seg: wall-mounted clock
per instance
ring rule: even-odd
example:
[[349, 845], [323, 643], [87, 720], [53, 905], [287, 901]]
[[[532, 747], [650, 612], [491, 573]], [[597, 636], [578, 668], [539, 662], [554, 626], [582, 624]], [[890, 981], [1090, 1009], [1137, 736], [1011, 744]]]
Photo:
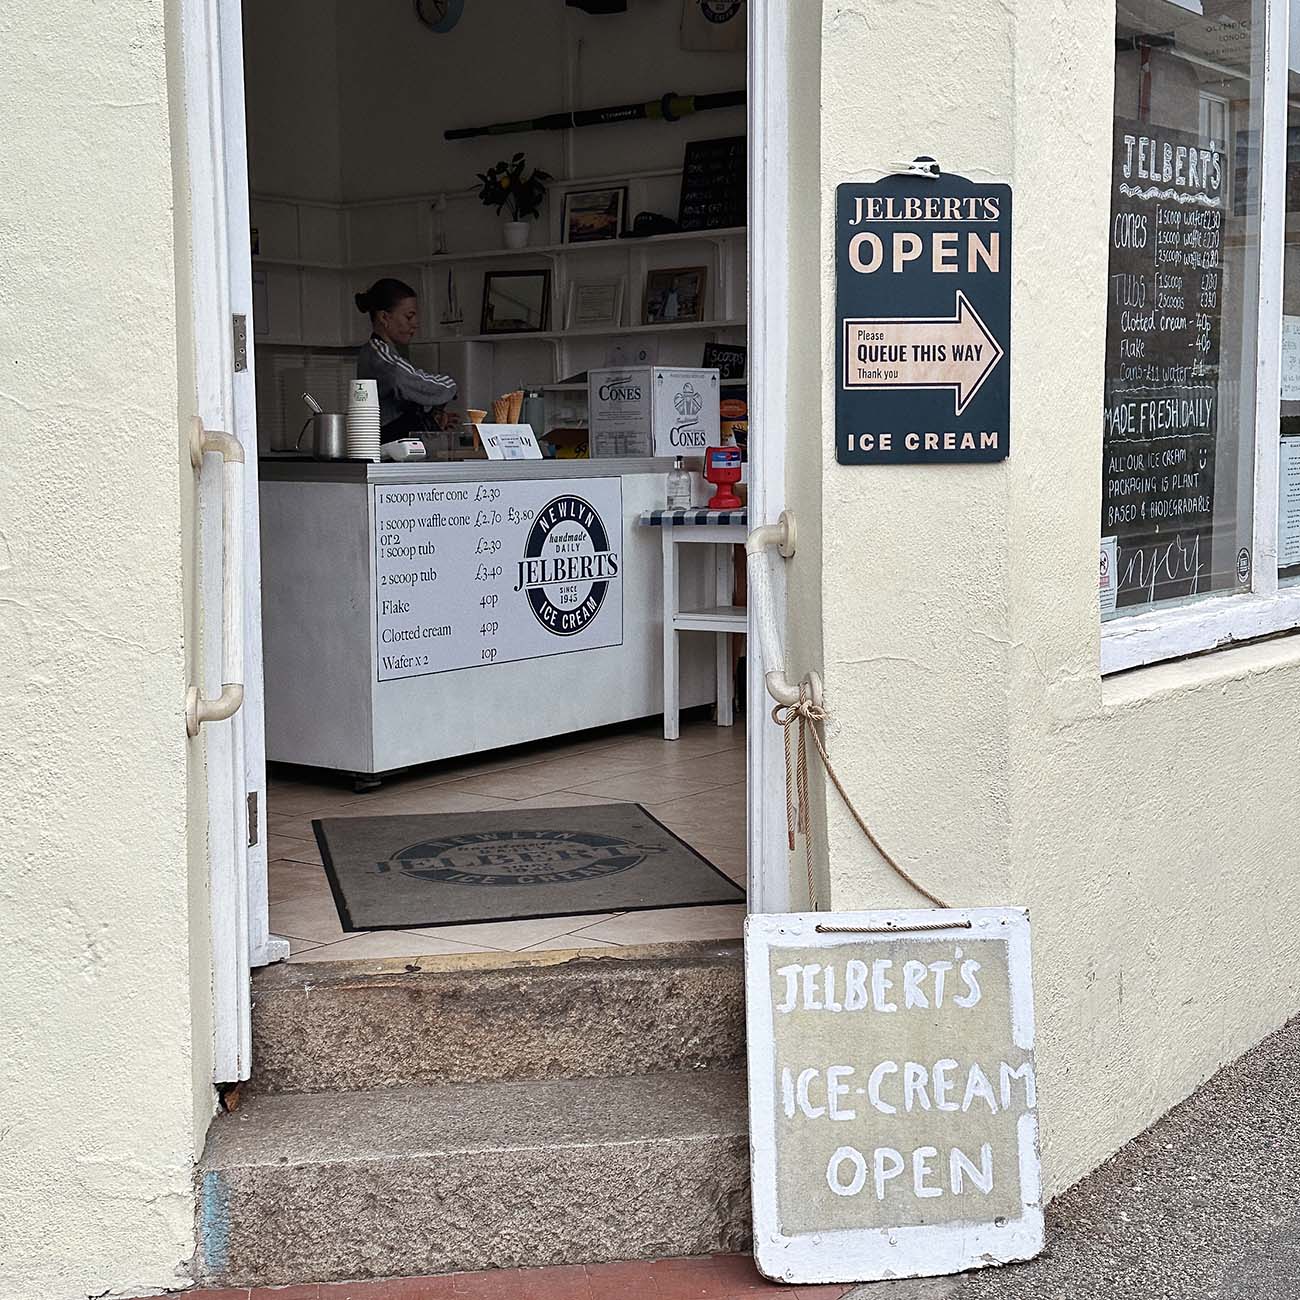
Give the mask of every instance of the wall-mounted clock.
[[415, 10], [419, 21], [434, 32], [443, 33], [451, 31], [459, 21], [463, 12], [465, 0], [415, 0]]

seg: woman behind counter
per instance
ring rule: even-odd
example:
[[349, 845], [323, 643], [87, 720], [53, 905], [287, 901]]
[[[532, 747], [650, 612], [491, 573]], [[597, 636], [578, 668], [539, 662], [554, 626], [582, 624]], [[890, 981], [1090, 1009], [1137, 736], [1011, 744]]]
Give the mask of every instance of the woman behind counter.
[[381, 443], [387, 443], [406, 436], [415, 436], [438, 428], [442, 408], [457, 395], [457, 385], [451, 377], [427, 372], [416, 367], [398, 350], [408, 346], [418, 331], [419, 319], [416, 290], [396, 278], [380, 278], [366, 291], [354, 295], [357, 308], [370, 316], [372, 335], [357, 355], [356, 378], [376, 380], [381, 416]]

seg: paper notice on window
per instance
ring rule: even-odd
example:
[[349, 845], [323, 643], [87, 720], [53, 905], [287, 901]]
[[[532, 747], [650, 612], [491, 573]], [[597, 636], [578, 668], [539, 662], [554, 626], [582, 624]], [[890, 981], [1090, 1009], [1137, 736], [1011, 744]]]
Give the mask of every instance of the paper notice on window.
[[1300, 564], [1300, 437], [1283, 437], [1280, 442], [1279, 463], [1278, 542], [1278, 567], [1285, 568]]
[[1099, 596], [1100, 612], [1103, 617], [1114, 612], [1116, 608], [1118, 587], [1117, 574], [1117, 537], [1101, 538], [1100, 549], [1099, 576]]
[[1300, 316], [1284, 315], [1283, 320], [1281, 366], [1281, 398], [1285, 401], [1300, 401]]

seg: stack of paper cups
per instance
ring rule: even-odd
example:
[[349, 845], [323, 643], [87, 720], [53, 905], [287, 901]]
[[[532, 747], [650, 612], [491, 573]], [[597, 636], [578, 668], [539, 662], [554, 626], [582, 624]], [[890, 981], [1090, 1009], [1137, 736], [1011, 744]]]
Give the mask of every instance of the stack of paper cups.
[[349, 459], [376, 461], [380, 461], [380, 413], [376, 381], [372, 379], [354, 379], [350, 384], [346, 429], [346, 450]]

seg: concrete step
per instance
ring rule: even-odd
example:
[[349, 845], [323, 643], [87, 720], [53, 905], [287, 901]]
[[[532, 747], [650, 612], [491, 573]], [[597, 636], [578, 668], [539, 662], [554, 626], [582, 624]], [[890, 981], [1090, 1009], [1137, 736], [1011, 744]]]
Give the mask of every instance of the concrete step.
[[204, 1284], [250, 1286], [701, 1254], [746, 1250], [750, 1236], [745, 1082], [742, 1072], [700, 1072], [633, 1077], [484, 1083], [352, 1092], [251, 1096], [237, 1111], [214, 1121], [200, 1169], [200, 1226]]
[[405, 970], [381, 963], [330, 963], [274, 966], [256, 972], [254, 982], [252, 1092], [338, 1091], [491, 1080], [611, 1077], [700, 1069], [728, 1070], [744, 1068], [744, 1022], [741, 946], [738, 941], [643, 948], [632, 955], [519, 959], [496, 953], [481, 966], [424, 957]]

